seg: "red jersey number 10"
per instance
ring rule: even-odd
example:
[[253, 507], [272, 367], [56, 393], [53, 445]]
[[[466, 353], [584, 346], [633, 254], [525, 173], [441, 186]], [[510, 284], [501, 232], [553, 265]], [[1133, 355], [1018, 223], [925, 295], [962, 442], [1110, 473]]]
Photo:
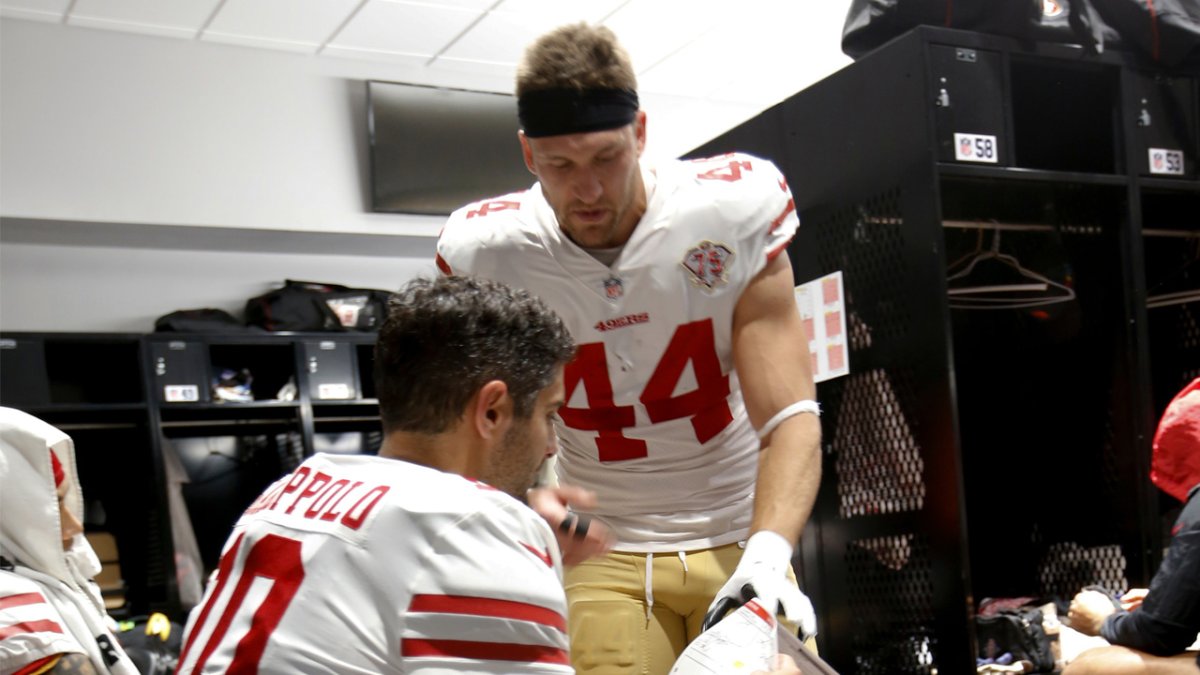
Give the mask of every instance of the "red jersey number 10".
[[[638, 399], [652, 424], [690, 417], [697, 442], [705, 443], [726, 428], [733, 418], [727, 400], [730, 391], [728, 375], [722, 373], [716, 351], [712, 320], [707, 319], [678, 326]], [[566, 397], [569, 402], [577, 386], [585, 387], [587, 407], [579, 408], [564, 406], [558, 412], [565, 425], [571, 428], [599, 432], [596, 440], [599, 459], [603, 462], [621, 461], [646, 457], [648, 453], [646, 441], [625, 437], [623, 430], [636, 425], [635, 405], [616, 405], [604, 344], [598, 342], [580, 345], [574, 359], [564, 370]], [[694, 390], [676, 395], [675, 390], [689, 362], [692, 366], [697, 385]]]
[[[304, 578], [300, 541], [269, 533], [251, 546], [233, 590], [191, 672], [201, 673], [206, 662], [225, 637], [231, 623], [240, 610], [252, 583], [257, 577], [271, 580], [270, 589], [251, 618], [249, 629], [236, 645], [234, 656], [226, 671], [227, 674], [256, 673], [268, 639], [278, 624]], [[245, 539], [243, 533], [222, 556], [219, 565], [217, 585], [210, 594], [183, 649], [179, 662], [183, 664], [192, 649], [195, 638], [205, 627], [231, 576], [235, 561]]]

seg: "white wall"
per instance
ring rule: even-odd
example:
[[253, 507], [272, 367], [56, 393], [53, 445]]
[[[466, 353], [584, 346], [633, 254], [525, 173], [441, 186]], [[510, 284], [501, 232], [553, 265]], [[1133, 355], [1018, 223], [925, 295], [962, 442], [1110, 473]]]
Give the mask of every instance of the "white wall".
[[403, 72], [386, 64], [309, 57], [287, 53], [15, 20], [0, 20], [0, 190], [0, 211], [6, 217], [293, 230], [413, 234], [436, 232], [436, 219], [369, 213], [364, 79], [392, 79]]
[[5, 330], [43, 330], [97, 332], [152, 332], [155, 318], [177, 309], [209, 307], [224, 309], [240, 318], [247, 299], [281, 285], [284, 278], [338, 283], [355, 287], [395, 289], [406, 279], [436, 272], [431, 258], [399, 258], [329, 254], [191, 250], [7, 243], [0, 247], [0, 268], [4, 277], [0, 289], [0, 325]]
[[[239, 313], [246, 299], [292, 278], [388, 289], [432, 268], [433, 239], [443, 219], [369, 212], [365, 79], [404, 79], [406, 72], [389, 64], [316, 58], [286, 53], [5, 19], [0, 21], [0, 297], [0, 329], [7, 331], [151, 331], [155, 317], [180, 308], [219, 307]], [[468, 78], [457, 86], [475, 86]]]
[[[176, 309], [212, 306], [238, 310], [246, 299], [291, 278], [391, 289], [428, 267], [441, 218], [370, 213], [365, 80], [374, 79], [487, 90], [496, 84], [469, 72], [432, 75], [410, 66], [305, 55], [0, 18], [0, 331], [150, 331], [153, 318]], [[716, 134], [700, 134], [686, 121], [653, 127], [655, 110], [675, 110], [689, 102], [684, 97], [644, 96], [652, 127], [649, 156], [669, 156], [685, 151]], [[690, 115], [701, 129], [711, 129], [714, 119], [733, 127], [747, 116], [746, 105], [711, 104], [704, 115]], [[813, 57], [829, 72], [846, 61], [832, 39]]]

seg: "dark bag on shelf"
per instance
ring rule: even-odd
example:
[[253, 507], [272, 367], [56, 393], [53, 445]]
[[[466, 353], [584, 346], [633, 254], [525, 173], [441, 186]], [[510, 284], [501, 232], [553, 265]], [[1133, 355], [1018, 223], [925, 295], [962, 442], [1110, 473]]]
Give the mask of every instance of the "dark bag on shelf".
[[377, 331], [387, 314], [387, 303], [391, 293], [383, 290], [350, 288], [342, 285], [286, 280], [284, 287], [247, 300], [245, 312], [247, 323], [273, 331], [343, 331], [348, 330]]
[[1026, 660], [1033, 664], [1033, 673], [1053, 672], [1055, 665], [1050, 640], [1043, 625], [1043, 614], [1041, 609], [1026, 607], [1015, 609], [1005, 609], [990, 615], [976, 617], [976, 633], [979, 658], [993, 659], [1005, 653], [1011, 654], [1014, 661]]
[[155, 332], [179, 332], [192, 333], [215, 332], [245, 332], [253, 329], [246, 326], [239, 321], [232, 315], [224, 310], [213, 308], [178, 310], [159, 317], [155, 322]]
[[1088, 0], [928, 0], [852, 0], [843, 28], [842, 51], [856, 59], [888, 41], [919, 25], [927, 25], [977, 31], [1021, 39], [1081, 44], [1093, 51], [1099, 51], [1115, 40], [1117, 34], [1106, 26]]
[[1200, 66], [1200, 4], [1194, 0], [1090, 0], [1106, 22], [1119, 32], [1124, 44], [1133, 45], [1156, 62], [1167, 66], [1190, 65]]

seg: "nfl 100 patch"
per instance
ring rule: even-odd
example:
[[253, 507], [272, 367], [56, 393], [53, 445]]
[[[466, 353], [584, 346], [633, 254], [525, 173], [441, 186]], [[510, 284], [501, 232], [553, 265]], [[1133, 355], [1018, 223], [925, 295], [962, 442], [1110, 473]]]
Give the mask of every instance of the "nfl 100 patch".
[[692, 283], [710, 289], [727, 283], [727, 270], [730, 263], [735, 254], [727, 245], [707, 240], [703, 240], [687, 251], [681, 263], [682, 267], [687, 271], [689, 279]]

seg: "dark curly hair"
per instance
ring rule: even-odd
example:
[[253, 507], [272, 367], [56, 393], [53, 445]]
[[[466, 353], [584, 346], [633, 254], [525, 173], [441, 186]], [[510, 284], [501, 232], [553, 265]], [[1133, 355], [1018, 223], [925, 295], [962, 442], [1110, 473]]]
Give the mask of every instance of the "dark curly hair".
[[451, 428], [461, 417], [469, 400], [487, 382], [498, 379], [506, 383], [518, 417], [529, 418], [539, 393], [552, 382], [556, 368], [568, 362], [574, 354], [574, 343], [561, 319], [541, 301], [525, 291], [477, 277], [457, 276], [409, 281], [390, 301], [388, 316], [380, 330], [375, 347], [375, 381], [384, 432], [441, 433]]

